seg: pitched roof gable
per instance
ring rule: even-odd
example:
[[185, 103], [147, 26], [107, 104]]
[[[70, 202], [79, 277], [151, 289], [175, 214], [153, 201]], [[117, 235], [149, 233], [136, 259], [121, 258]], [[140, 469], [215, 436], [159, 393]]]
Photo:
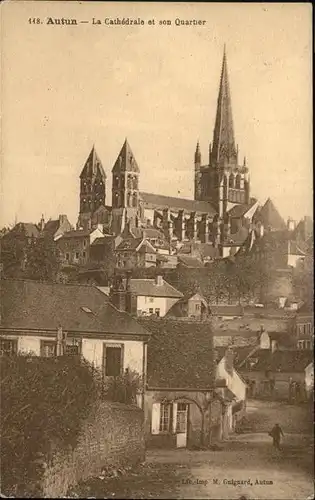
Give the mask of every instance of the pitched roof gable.
[[[97, 287], [86, 285], [69, 285], [45, 283], [23, 280], [1, 280], [1, 329], [8, 328], [46, 330], [55, 331], [60, 325], [68, 332], [74, 331], [81, 333], [87, 332], [132, 335], [146, 335], [147, 333], [141, 325], [128, 314], [117, 310]], [[89, 309], [91, 313], [85, 311]]]
[[283, 219], [280, 215], [274, 204], [269, 197], [266, 202], [261, 209], [257, 212], [256, 220], [260, 222], [264, 225], [265, 229], [276, 230], [286, 230], [286, 225]]
[[173, 298], [182, 298], [183, 294], [168, 283], [163, 279], [162, 284], [157, 285], [155, 279], [130, 279], [130, 288], [133, 295], [140, 296], [160, 297]]

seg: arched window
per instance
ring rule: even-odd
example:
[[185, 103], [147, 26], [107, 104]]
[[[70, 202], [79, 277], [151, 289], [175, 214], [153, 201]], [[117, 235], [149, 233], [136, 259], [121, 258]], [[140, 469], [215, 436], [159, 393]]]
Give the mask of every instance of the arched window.
[[137, 190], [138, 188], [138, 178], [135, 176], [133, 179], [133, 189]]
[[132, 178], [129, 174], [127, 180], [127, 186], [130, 190], [132, 187]]
[[235, 184], [236, 189], [240, 189], [240, 185], [241, 177], [239, 173], [236, 177]]
[[243, 189], [244, 189], [244, 178], [241, 178], [240, 181], [240, 188]]
[[137, 194], [135, 193], [133, 193], [133, 198], [132, 203], [133, 201], [133, 207], [136, 207], [137, 205]]
[[127, 194], [127, 206], [130, 207], [131, 205], [131, 194], [129, 191]]
[[229, 178], [229, 186], [230, 188], [234, 188], [234, 179], [235, 181], [234, 176], [232, 173]]

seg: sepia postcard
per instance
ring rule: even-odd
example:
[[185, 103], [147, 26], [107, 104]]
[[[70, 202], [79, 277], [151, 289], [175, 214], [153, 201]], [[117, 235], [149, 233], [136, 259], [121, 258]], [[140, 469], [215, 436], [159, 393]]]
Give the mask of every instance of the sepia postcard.
[[1, 3], [1, 95], [0, 302], [0, 498], [64, 498], [302, 500], [314, 498], [314, 386], [312, 72], [312, 11], [310, 3], [26, 1], [11, 0]]

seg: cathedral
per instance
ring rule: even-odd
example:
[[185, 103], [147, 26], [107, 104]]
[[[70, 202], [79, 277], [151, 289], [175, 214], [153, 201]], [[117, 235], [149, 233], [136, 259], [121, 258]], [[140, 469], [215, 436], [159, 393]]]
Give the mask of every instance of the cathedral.
[[80, 176], [80, 209], [77, 227], [88, 230], [102, 225], [104, 233], [119, 236], [128, 227], [130, 231], [138, 232], [150, 228], [156, 229], [170, 246], [177, 249], [189, 241], [207, 244], [220, 249], [221, 256], [225, 256], [233, 246], [239, 247], [245, 240], [253, 223], [253, 218], [258, 207], [258, 201], [250, 197], [250, 185], [249, 170], [244, 159], [240, 164], [238, 154], [238, 147], [235, 143], [234, 131], [226, 52], [224, 48], [220, 79], [213, 139], [209, 146], [208, 159], [203, 163], [198, 141], [194, 156], [194, 200], [148, 193], [140, 191], [140, 168], [126, 138], [112, 170], [112, 206], [106, 205], [106, 174], [94, 146], [85, 164]]

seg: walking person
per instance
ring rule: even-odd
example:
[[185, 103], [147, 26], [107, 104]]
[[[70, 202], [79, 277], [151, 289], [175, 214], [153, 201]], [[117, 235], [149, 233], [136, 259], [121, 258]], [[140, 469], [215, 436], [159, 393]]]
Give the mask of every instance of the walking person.
[[281, 436], [284, 437], [284, 434], [279, 424], [277, 422], [269, 434], [273, 439], [273, 445], [276, 449], [280, 450], [280, 446]]

